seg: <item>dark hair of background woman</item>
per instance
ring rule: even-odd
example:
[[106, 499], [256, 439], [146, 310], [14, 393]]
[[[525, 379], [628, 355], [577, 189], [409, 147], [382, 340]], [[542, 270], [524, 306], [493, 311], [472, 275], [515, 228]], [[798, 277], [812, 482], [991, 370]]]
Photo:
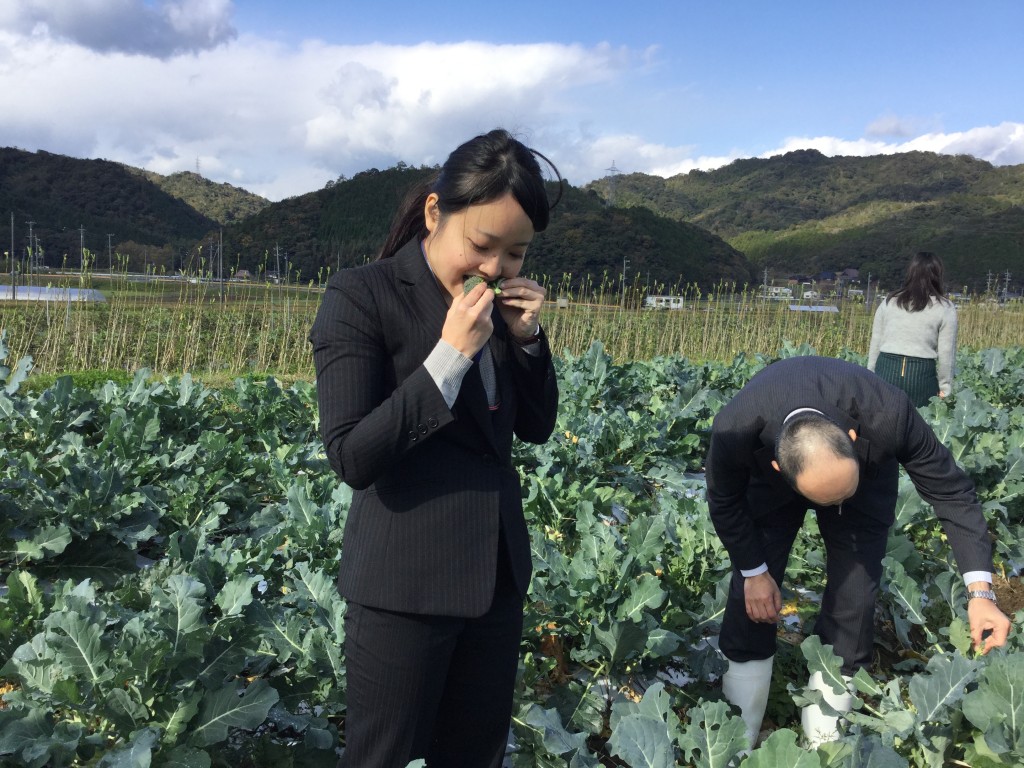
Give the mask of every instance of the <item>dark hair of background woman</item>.
[[[548, 225], [550, 211], [561, 197], [562, 179], [556, 167], [544, 155], [527, 147], [503, 129], [496, 129], [465, 142], [451, 153], [435, 179], [413, 188], [402, 204], [393, 220], [387, 237], [378, 258], [387, 258], [395, 254], [405, 243], [414, 238], [427, 236], [423, 213], [426, 199], [432, 192], [438, 195], [438, 204], [442, 217], [465, 209], [472, 205], [490, 203], [510, 192], [531, 221], [535, 232], [542, 232]], [[559, 183], [559, 195], [554, 204], [549, 205], [538, 156], [554, 171]]]
[[914, 312], [925, 310], [933, 297], [947, 302], [943, 292], [944, 274], [942, 261], [935, 253], [922, 251], [915, 254], [908, 266], [903, 286], [889, 294], [889, 299], [895, 299], [898, 306], [902, 309]]

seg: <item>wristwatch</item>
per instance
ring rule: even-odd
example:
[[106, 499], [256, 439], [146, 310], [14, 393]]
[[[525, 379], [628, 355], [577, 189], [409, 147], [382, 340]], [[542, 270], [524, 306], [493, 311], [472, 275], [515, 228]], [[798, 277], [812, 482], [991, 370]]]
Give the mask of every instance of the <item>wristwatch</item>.
[[970, 590], [968, 593], [968, 600], [975, 598], [982, 598], [990, 600], [997, 605], [997, 598], [995, 592], [991, 590]]

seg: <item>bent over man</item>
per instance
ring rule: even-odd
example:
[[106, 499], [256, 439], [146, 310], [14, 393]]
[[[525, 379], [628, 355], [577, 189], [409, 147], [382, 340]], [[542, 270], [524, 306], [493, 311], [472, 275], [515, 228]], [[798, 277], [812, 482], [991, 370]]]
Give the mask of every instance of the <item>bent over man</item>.
[[[751, 747], [757, 737], [766, 706], [776, 640], [776, 626], [782, 606], [780, 589], [790, 551], [808, 509], [814, 509], [826, 550], [826, 584], [814, 632], [843, 659], [843, 675], [851, 676], [872, 660], [873, 616], [889, 529], [895, 519], [899, 466], [903, 465], [921, 497], [932, 505], [945, 531], [968, 590], [970, 630], [975, 646], [983, 652], [1005, 644], [1011, 622], [998, 608], [991, 588], [992, 548], [986, 523], [971, 482], [904, 393], [859, 365], [829, 358], [801, 357], [778, 361], [755, 375], [714, 420], [706, 465], [709, 508], [713, 523], [732, 560], [733, 574], [720, 637], [720, 649], [730, 662], [723, 680], [723, 694], [741, 710]], [[813, 705], [802, 712], [803, 729], [811, 747], [838, 737], [837, 720]], [[809, 682], [836, 711], [849, 711], [853, 695], [835, 695], [816, 672]]]

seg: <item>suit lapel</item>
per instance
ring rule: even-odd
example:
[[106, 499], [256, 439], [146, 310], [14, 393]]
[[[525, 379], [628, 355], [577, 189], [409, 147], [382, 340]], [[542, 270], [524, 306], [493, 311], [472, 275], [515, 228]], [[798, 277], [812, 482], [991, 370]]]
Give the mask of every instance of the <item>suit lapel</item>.
[[[401, 248], [393, 257], [396, 261], [396, 273], [413, 316], [411, 320], [415, 328], [410, 328], [410, 333], [419, 333], [422, 337], [424, 346], [422, 358], [426, 358], [439, 339], [448, 311], [447, 302], [422, 253], [418, 239], [414, 239]], [[455, 411], [469, 416], [480, 429], [490, 445], [497, 450], [497, 440], [478, 364], [474, 363], [463, 379], [455, 405]], [[500, 358], [495, 338], [498, 334], [500, 314], [496, 307], [494, 311], [495, 331], [490, 342], [497, 375]]]
[[421, 331], [429, 340], [429, 345], [425, 351], [424, 356], [432, 349], [440, 335], [448, 309], [445, 299], [422, 253], [418, 240], [414, 239], [401, 248], [393, 257], [396, 261], [397, 268], [396, 272], [400, 283], [400, 288], [413, 314], [410, 332]]

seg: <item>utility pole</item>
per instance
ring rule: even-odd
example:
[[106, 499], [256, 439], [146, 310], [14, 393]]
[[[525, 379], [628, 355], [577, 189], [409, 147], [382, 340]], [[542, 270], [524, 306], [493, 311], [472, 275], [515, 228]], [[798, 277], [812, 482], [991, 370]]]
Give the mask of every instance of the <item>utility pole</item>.
[[223, 305], [225, 299], [225, 288], [223, 268], [223, 232], [221, 228], [219, 238], [218, 252], [219, 262], [220, 290], [220, 300]]
[[12, 284], [12, 300], [16, 300], [17, 276], [16, 271], [14, 226], [15, 224], [13, 211], [11, 214], [11, 246], [9, 256], [10, 260]]
[[627, 270], [630, 262], [624, 255], [623, 260], [622, 283], [622, 297], [621, 304], [624, 309], [626, 305], [627, 279]]
[[112, 232], [107, 234], [108, 242], [108, 261], [109, 269], [108, 273], [112, 278], [112, 252], [111, 239], [113, 236]]
[[28, 248], [28, 254], [27, 273], [30, 280], [32, 272], [33, 248], [33, 229], [34, 221], [27, 222], [29, 227]]
[[84, 226], [80, 225], [79, 229], [80, 235], [80, 268], [83, 272], [85, 268], [84, 245]]

